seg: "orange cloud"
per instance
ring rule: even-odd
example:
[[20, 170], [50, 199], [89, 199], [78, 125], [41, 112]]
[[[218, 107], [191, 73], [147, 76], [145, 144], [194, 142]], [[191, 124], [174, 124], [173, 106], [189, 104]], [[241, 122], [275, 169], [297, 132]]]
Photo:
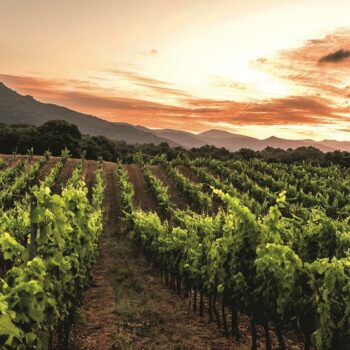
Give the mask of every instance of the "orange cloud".
[[42, 101], [62, 105], [82, 112], [99, 116], [111, 121], [125, 122], [144, 125], [149, 127], [166, 128], [171, 127], [195, 131], [206, 130], [208, 123], [223, 122], [233, 126], [256, 125], [266, 126], [277, 125], [328, 125], [347, 122], [350, 109], [348, 105], [340, 106], [328, 98], [317, 95], [309, 96], [296, 95], [283, 98], [273, 98], [262, 101], [241, 102], [237, 101], [206, 99], [195, 98], [179, 90], [168, 87], [166, 82], [141, 76], [131, 72], [118, 71], [118, 74], [141, 85], [156, 89], [158, 94], [169, 94], [168, 90], [182, 97], [182, 105], [165, 104], [146, 100], [117, 96], [114, 91], [105, 89], [94, 83], [83, 80], [55, 80], [0, 74], [0, 80], [21, 93], [29, 94]]
[[108, 72], [113, 74], [117, 78], [126, 80], [137, 86], [148, 88], [161, 95], [164, 94], [170, 95], [181, 98], [184, 97], [188, 98], [192, 96], [191, 95], [182, 90], [176, 89], [174, 87], [171, 83], [157, 79], [151, 78], [132, 71], [115, 69], [113, 70], [109, 70]]
[[319, 63], [339, 63], [344, 61], [350, 58], [350, 51], [348, 50], [340, 49], [336, 51], [328, 54], [324, 56], [319, 59]]
[[301, 47], [294, 49], [284, 50], [274, 58], [260, 58], [254, 62], [255, 66], [289, 82], [289, 84], [298, 88], [300, 92], [306, 93], [313, 96], [317, 95], [329, 98], [331, 100], [342, 99], [343, 104], [349, 96], [349, 92], [350, 56], [350, 51], [346, 48], [350, 48], [350, 29], [341, 29], [320, 39], [309, 40]]

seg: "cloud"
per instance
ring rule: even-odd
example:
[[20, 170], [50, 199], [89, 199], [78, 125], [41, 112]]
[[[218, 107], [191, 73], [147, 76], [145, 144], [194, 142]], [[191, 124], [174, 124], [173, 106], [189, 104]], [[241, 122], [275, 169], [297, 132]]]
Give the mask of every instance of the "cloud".
[[324, 56], [319, 59], [319, 63], [338, 63], [350, 58], [350, 51], [348, 50], [341, 49], [331, 53], [330, 53]]
[[145, 76], [142, 75], [136, 72], [132, 71], [117, 69], [112, 69], [107, 71], [108, 72], [114, 74], [116, 77], [123, 78], [136, 83], [154, 84], [161, 85], [171, 85], [171, 83]]
[[141, 54], [148, 56], [155, 56], [159, 54], [159, 51], [156, 49], [152, 48], [152, 49], [145, 51], [141, 52]]
[[246, 84], [221, 77], [213, 77], [213, 81], [212, 85], [218, 87], [222, 87], [231, 89], [245, 91], [243, 90], [248, 90], [249, 88]]
[[70, 88], [79, 89], [87, 91], [93, 91], [101, 89], [101, 87], [91, 81], [86, 80], [68, 79], [45, 79], [37, 77], [29, 76], [21, 76], [6, 74], [0, 74], [0, 80], [7, 83], [16, 89], [26, 90], [29, 94], [34, 89], [49, 89]]
[[190, 97], [191, 95], [181, 90], [165, 87], [149, 84], [144, 84], [140, 83], [137, 85], [142, 86], [151, 89], [159, 93], [160, 94], [167, 94], [174, 95], [180, 97]]
[[252, 63], [256, 68], [264, 70], [276, 77], [285, 81], [291, 89], [301, 95], [304, 94], [317, 96], [318, 95], [326, 97], [331, 100], [338, 103], [343, 103], [345, 99], [348, 99], [349, 92], [345, 86], [349, 86], [350, 62], [349, 58], [350, 52], [343, 49], [339, 51], [339, 47], [350, 47], [350, 29], [341, 29], [327, 35], [322, 38], [308, 40], [300, 47], [281, 51], [274, 57], [267, 59], [261, 58]]
[[117, 77], [128, 81], [137, 86], [144, 87], [153, 90], [159, 94], [176, 96], [180, 98], [185, 97], [189, 98], [191, 95], [184, 91], [179, 89], [175, 89], [172, 83], [161, 80], [148, 77], [133, 71], [123, 70], [118, 69], [114, 69], [109, 71], [109, 72], [113, 74]]
[[[350, 108], [345, 105], [336, 104], [328, 98], [315, 95], [295, 95], [282, 98], [272, 98], [261, 101], [252, 101], [248, 102], [197, 98], [193, 96], [183, 96], [179, 104], [149, 101], [150, 100], [119, 96], [117, 91], [105, 89], [97, 85], [84, 80], [62, 79], [46, 79], [0, 74], [1, 81], [23, 94], [30, 94], [41, 101], [62, 105], [89, 114], [99, 116], [111, 121], [126, 122], [152, 127], [163, 128], [169, 128], [174, 127], [189, 130], [206, 130], [208, 123], [224, 123], [233, 127], [254, 125], [265, 126], [277, 125], [281, 126], [302, 125], [325, 125], [346, 124], [349, 120]], [[152, 89], [158, 89], [160, 94], [162, 89], [172, 89], [171, 87], [159, 86], [166, 83], [151, 78], [147, 78], [128, 72], [123, 72], [125, 76], [143, 85], [150, 85]], [[146, 84], [146, 82], [155, 82], [155, 84]], [[173, 93], [182, 93], [175, 89]]]
[[[108, 112], [116, 112], [126, 110], [134, 110], [140, 113], [151, 110], [159, 112], [160, 111], [172, 113], [176, 113], [182, 108], [140, 99], [130, 98], [114, 95], [111, 90], [106, 89], [94, 84], [90, 84], [84, 80], [62, 79], [44, 79], [36, 77], [26, 76], [20, 76], [5, 74], [0, 74], [0, 81], [2, 81], [10, 87], [23, 94], [30, 94], [41, 101], [60, 104], [86, 112], [90, 110], [95, 113], [102, 114]], [[176, 94], [176, 89], [172, 91]], [[157, 80], [148, 80], [152, 82]]]
[[349, 120], [342, 114], [350, 113], [350, 108], [334, 106], [326, 99], [320, 97], [308, 96], [290, 96], [285, 98], [277, 98], [254, 102], [215, 101], [213, 100], [193, 100], [190, 103], [197, 108], [197, 112], [202, 113], [204, 118], [209, 115], [215, 116], [218, 120], [230, 123], [234, 125], [308, 125], [312, 124], [315, 125], [336, 123], [340, 121]]

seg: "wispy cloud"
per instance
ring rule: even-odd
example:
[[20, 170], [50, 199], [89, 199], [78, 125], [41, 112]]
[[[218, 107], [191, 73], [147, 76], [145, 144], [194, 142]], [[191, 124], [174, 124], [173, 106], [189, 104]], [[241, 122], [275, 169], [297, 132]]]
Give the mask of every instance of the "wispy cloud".
[[319, 63], [339, 63], [350, 58], [350, 51], [348, 50], [340, 49], [336, 51], [328, 54], [324, 56], [319, 59]]
[[146, 50], [141, 52], [142, 55], [149, 56], [156, 56], [160, 53], [159, 52], [157, 49], [153, 48], [152, 48], [148, 50]]
[[164, 85], [171, 85], [171, 83], [145, 76], [134, 71], [118, 69], [109, 69], [111, 70], [107, 70], [107, 72], [114, 74], [116, 77], [121, 78], [137, 83], [151, 84]]
[[[63, 105], [85, 113], [93, 114], [114, 121], [121, 121], [153, 127], [173, 127], [191, 130], [202, 130], [216, 123], [232, 127], [259, 126], [297, 127], [318, 126], [323, 128], [332, 127], [345, 131], [350, 120], [350, 66], [349, 51], [343, 48], [350, 47], [350, 30], [342, 29], [319, 39], [309, 40], [301, 47], [280, 52], [276, 57], [262, 57], [254, 62], [254, 66], [286, 81], [293, 89], [294, 93], [284, 97], [273, 97], [261, 100], [237, 101], [199, 98], [169, 82], [139, 73], [136, 69], [110, 69], [104, 72], [103, 79], [82, 80], [68, 79], [44, 79], [33, 76], [18, 76], [0, 73], [0, 80], [24, 94], [30, 94], [42, 101]], [[249, 90], [250, 86], [222, 78], [215, 78], [213, 84], [242, 91]], [[141, 88], [141, 94], [127, 94], [122, 89], [104, 88], [114, 79], [121, 82], [121, 86], [132, 86]]]
[[188, 98], [192, 96], [190, 94], [182, 90], [175, 88], [173, 84], [169, 82], [161, 80], [146, 76], [134, 71], [117, 69], [112, 69], [107, 72], [114, 74], [113, 75], [117, 78], [126, 80], [133, 85], [149, 89], [161, 95], [169, 95], [181, 98], [185, 97]]
[[296, 91], [301, 94], [326, 97], [334, 101], [337, 99], [337, 103], [344, 103], [349, 96], [350, 70], [349, 50], [339, 48], [350, 47], [350, 29], [340, 29], [320, 39], [309, 40], [301, 47], [282, 51], [276, 57], [270, 58], [261, 58], [255, 61], [254, 65], [259, 68], [279, 78], [284, 80]]

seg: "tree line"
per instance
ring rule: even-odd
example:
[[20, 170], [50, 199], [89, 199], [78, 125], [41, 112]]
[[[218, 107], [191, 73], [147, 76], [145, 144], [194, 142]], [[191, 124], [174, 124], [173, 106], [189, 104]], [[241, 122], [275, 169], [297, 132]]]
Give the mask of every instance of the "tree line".
[[121, 161], [129, 163], [133, 162], [135, 154], [139, 152], [150, 158], [158, 155], [165, 154], [168, 160], [172, 160], [181, 155], [185, 154], [191, 159], [198, 157], [210, 157], [215, 159], [226, 160], [232, 159], [245, 160], [256, 158], [272, 163], [283, 163], [288, 164], [306, 161], [325, 166], [332, 164], [338, 164], [344, 166], [350, 166], [350, 153], [342, 151], [329, 152], [325, 153], [314, 147], [303, 147], [285, 150], [278, 148], [268, 147], [261, 151], [256, 151], [244, 148], [236, 152], [231, 152], [226, 149], [208, 145], [197, 148], [187, 149], [180, 147], [170, 147], [167, 143], [153, 144], [142, 144], [132, 145], [122, 141], [109, 139], [103, 136], [91, 136], [82, 134], [76, 125], [62, 120], [51, 120], [40, 126], [36, 126], [24, 124], [14, 124], [10, 125], [0, 123], [0, 152], [10, 154], [14, 152], [22, 154], [27, 153], [28, 149], [33, 149], [34, 154], [43, 154], [47, 149], [55, 156], [59, 156], [66, 147], [74, 157], [80, 157], [83, 153], [86, 159], [96, 160], [100, 157], [107, 161]]

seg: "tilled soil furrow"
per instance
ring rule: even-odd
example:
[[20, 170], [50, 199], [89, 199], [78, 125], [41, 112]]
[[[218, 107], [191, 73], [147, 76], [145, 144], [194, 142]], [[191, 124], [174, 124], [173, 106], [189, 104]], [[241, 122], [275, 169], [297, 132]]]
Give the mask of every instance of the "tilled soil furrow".
[[164, 184], [164, 185], [168, 186], [168, 191], [171, 201], [175, 204], [178, 209], [184, 210], [187, 208], [186, 199], [178, 189], [175, 184], [168, 176], [162, 168], [158, 165], [151, 165], [150, 168], [154, 175], [158, 177]]
[[88, 195], [89, 201], [91, 201], [92, 195], [92, 188], [95, 182], [95, 172], [97, 168], [98, 164], [98, 162], [97, 161], [93, 161], [89, 160], [91, 161], [84, 161], [83, 170], [83, 177], [84, 179], [89, 192], [88, 191]]
[[139, 248], [126, 237], [121, 234], [114, 246], [115, 258], [115, 284], [117, 323], [118, 331], [116, 335], [116, 349], [158, 349], [164, 350], [179, 349], [209, 350], [248, 349], [244, 345], [240, 346], [234, 342], [232, 338], [226, 338], [221, 335], [215, 324], [208, 324], [207, 318], [192, 312], [184, 299], [167, 287], [162, 279], [154, 274], [153, 270]]
[[57, 161], [56, 159], [52, 159], [48, 161], [42, 166], [42, 167], [39, 175], [36, 181], [37, 185], [40, 181], [43, 181], [47, 175], [49, 175], [50, 172], [52, 168], [56, 165]]
[[70, 177], [71, 177], [72, 173], [79, 162], [81, 160], [77, 159], [67, 159], [62, 170], [61, 171], [57, 180], [52, 190], [53, 193], [60, 193], [62, 189], [66, 184]]
[[130, 180], [134, 186], [135, 194], [135, 205], [146, 211], [157, 211], [158, 207], [156, 201], [153, 196], [148, 187], [139, 165], [135, 164], [125, 165], [129, 175]]
[[117, 333], [117, 317], [115, 313], [115, 295], [113, 287], [113, 279], [115, 264], [115, 257], [110, 247], [114, 245], [119, 228], [120, 210], [120, 195], [115, 173], [115, 164], [109, 163], [105, 163], [104, 167], [105, 183], [104, 210], [104, 230], [100, 238], [99, 251], [96, 263], [92, 272], [93, 276], [93, 282], [86, 294], [82, 306], [79, 311], [80, 321], [76, 325], [72, 333], [70, 349], [83, 350], [109, 350], [116, 349], [114, 339]]

